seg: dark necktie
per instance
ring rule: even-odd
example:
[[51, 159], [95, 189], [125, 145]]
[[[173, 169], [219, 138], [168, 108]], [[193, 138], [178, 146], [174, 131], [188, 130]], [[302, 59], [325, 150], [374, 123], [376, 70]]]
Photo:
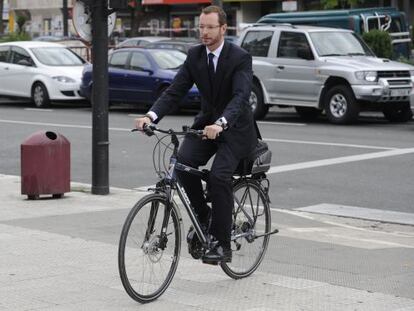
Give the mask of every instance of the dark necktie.
[[214, 54], [213, 53], [209, 53], [208, 56], [208, 72], [210, 81], [211, 89], [212, 91], [213, 89], [213, 85], [215, 72], [213, 58], [214, 58]]

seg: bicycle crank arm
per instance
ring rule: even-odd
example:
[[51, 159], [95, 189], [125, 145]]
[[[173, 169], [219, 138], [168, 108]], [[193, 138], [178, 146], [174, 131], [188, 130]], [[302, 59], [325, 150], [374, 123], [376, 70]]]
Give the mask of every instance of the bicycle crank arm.
[[266, 236], [278, 233], [279, 231], [280, 230], [276, 229], [272, 231], [261, 235], [257, 235], [253, 238], [255, 239]]

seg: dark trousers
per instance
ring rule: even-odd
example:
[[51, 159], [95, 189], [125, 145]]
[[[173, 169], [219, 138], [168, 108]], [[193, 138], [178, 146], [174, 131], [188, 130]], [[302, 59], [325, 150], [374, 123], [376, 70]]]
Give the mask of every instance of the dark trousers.
[[[240, 160], [232, 151], [227, 144], [219, 139], [215, 140], [202, 140], [196, 137], [186, 136], [180, 148], [178, 156], [178, 161], [184, 164], [195, 168], [206, 165], [209, 159], [215, 154], [213, 162], [210, 171], [209, 179], [210, 193], [212, 204], [212, 221], [210, 229], [210, 233], [218, 240], [225, 245], [229, 246], [230, 242], [232, 220], [233, 194], [233, 190], [231, 178]], [[207, 207], [200, 178], [182, 171], [176, 171], [177, 175], [187, 194], [196, 212], [202, 220], [206, 217]]]

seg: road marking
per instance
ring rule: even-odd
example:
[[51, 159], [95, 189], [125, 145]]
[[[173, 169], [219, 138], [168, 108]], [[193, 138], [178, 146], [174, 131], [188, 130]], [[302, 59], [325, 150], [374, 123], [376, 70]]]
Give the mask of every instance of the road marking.
[[[373, 231], [360, 231], [342, 227], [306, 227], [302, 228], [292, 227], [286, 227], [278, 226], [279, 231], [275, 237], [285, 237], [294, 239], [311, 241], [315, 242], [346, 246], [355, 248], [368, 249], [403, 248], [414, 249], [414, 237], [389, 235], [385, 235], [379, 232]], [[278, 224], [272, 224], [272, 227], [276, 227]]]
[[45, 112], [52, 112], [55, 110], [51, 109], [37, 108], [24, 108], [24, 110], [29, 111]]
[[319, 204], [295, 209], [295, 210], [305, 212], [338, 216], [362, 219], [376, 221], [399, 224], [408, 225], [414, 225], [414, 213], [408, 213], [385, 210], [376, 209], [342, 205], [322, 203], [323, 204]]
[[358, 148], [367, 149], [371, 149], [390, 150], [397, 149], [399, 148], [390, 147], [386, 147], [367, 145], [346, 144], [341, 143], [321, 142], [314, 141], [294, 140], [279, 139], [267, 138], [263, 138], [263, 140], [271, 142], [293, 143], [298, 144], [304, 144], [319, 145], [332, 146], [347, 147]]
[[[275, 139], [271, 138], [264, 138], [265, 141], [278, 142], [294, 143], [301, 144], [324, 145], [331, 146], [338, 146], [358, 148], [373, 149], [378, 149], [389, 150], [398, 149], [393, 147], [386, 147], [366, 145], [347, 144], [324, 142], [296, 140]], [[71, 128], [90, 129], [93, 127], [90, 125], [62, 124], [54, 123], [35, 122], [29, 121], [22, 121], [12, 120], [0, 119], [0, 122], [4, 123], [19, 124], [35, 125], [44, 126], [62, 127]], [[132, 129], [127, 128], [123, 128], [109, 127], [109, 130], [116, 131], [124, 131], [128, 132]], [[37, 111], [39, 109], [31, 108], [26, 109], [32, 109]], [[39, 111], [43, 111], [40, 108]]]
[[[276, 166], [271, 167], [267, 174], [273, 174], [303, 169], [347, 163], [372, 159], [394, 156], [402, 155], [407, 154], [414, 153], [414, 148], [402, 148], [400, 149], [392, 149], [384, 151], [379, 152], [356, 155], [333, 158], [327, 159], [304, 162], [299, 163]], [[92, 129], [92, 126], [88, 125], [76, 125], [66, 124], [46, 123], [36, 122], [22, 121], [8, 120], [0, 119], [0, 122], [4, 123], [21, 124], [35, 125], [48, 126], [60, 127], [75, 128]], [[116, 128], [110, 127], [109, 130], [114, 131], [120, 131], [129, 132], [131, 129], [123, 128]]]
[[261, 121], [257, 121], [258, 124], [267, 125], [279, 125], [296, 126], [307, 126], [307, 124], [303, 123], [299, 123], [277, 122], [269, 122]]
[[[22, 121], [8, 120], [0, 119], [1, 124], [2, 123], [23, 124], [30, 125], [49, 126], [54, 127], [71, 128], [88, 129], [92, 129], [92, 126], [88, 125], [84, 125], [66, 124], [48, 123], [38, 122]], [[122, 131], [127, 132], [131, 131], [131, 129], [123, 128], [119, 128], [109, 127], [109, 130], [116, 131]]]
[[399, 237], [414, 237], [414, 232], [413, 234], [405, 232], [397, 231], [393, 232], [381, 231], [369, 229], [361, 227], [358, 227], [347, 224], [329, 220], [323, 219], [309, 215], [308, 212], [301, 211], [297, 210], [292, 210], [276, 208], [270, 208], [271, 212], [276, 212], [288, 214], [299, 217], [328, 224], [333, 226], [346, 228], [354, 230], [379, 233], [387, 235], [393, 235]]
[[291, 164], [276, 166], [271, 167], [267, 174], [272, 174], [285, 172], [318, 167], [360, 161], [372, 159], [388, 157], [414, 153], [414, 148], [405, 148], [403, 149], [395, 149], [377, 152], [348, 156], [319, 160]]
[[[279, 125], [296, 126], [307, 126], [307, 124], [301, 123], [297, 123], [279, 122], [271, 122], [259, 121], [255, 121], [259, 124], [268, 125]], [[129, 117], [141, 117], [144, 115], [142, 114], [128, 114]]]

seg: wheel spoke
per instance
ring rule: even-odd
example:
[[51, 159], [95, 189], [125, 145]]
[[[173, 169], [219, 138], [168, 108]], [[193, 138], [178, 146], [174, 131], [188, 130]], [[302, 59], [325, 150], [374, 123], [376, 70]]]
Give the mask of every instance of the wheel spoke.
[[[243, 181], [234, 187], [235, 199], [233, 221], [234, 221], [232, 233], [239, 238], [232, 239], [236, 248], [233, 247], [233, 257], [231, 263], [222, 263], [221, 266], [228, 275], [233, 278], [239, 278], [248, 276], [256, 270], [263, 257], [267, 247], [269, 237], [265, 236], [260, 238], [255, 238], [257, 231], [270, 232], [270, 212], [267, 200], [265, 195], [261, 190], [257, 183]], [[259, 214], [260, 208], [264, 211]]]
[[[154, 194], [143, 198], [131, 211], [127, 218], [122, 231], [119, 249], [119, 263], [121, 280], [128, 294], [134, 299], [140, 302], [146, 302], [154, 300], [165, 291], [174, 276], [178, 262], [181, 241], [181, 237], [179, 227], [179, 221], [175, 208], [172, 208], [167, 226], [169, 229], [166, 234], [161, 234], [162, 231], [163, 221], [167, 207], [165, 200], [162, 196]], [[163, 240], [168, 235], [168, 240], [166, 244]]]

